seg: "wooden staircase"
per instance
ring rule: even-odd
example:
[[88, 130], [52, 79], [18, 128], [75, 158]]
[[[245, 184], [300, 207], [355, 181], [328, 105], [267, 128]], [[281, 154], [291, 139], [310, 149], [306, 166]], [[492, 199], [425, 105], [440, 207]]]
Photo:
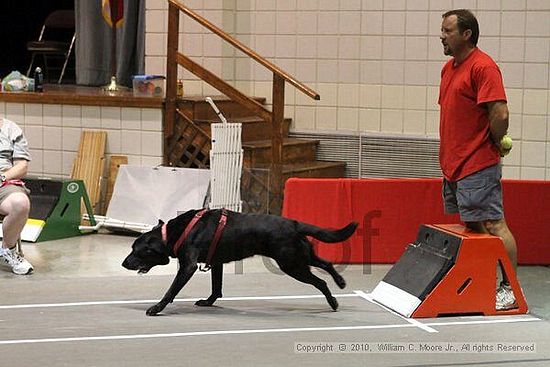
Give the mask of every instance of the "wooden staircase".
[[[271, 126], [260, 118], [248, 115], [246, 110], [237, 103], [224, 96], [211, 96], [214, 101], [228, 121], [242, 123], [242, 137], [244, 154], [243, 161], [244, 169], [242, 183], [242, 193], [245, 212], [281, 213], [282, 196], [272, 194], [283, 190], [272, 190], [270, 183], [270, 166], [272, 161]], [[186, 96], [178, 99], [179, 120], [177, 119], [175, 129], [178, 140], [170, 142], [171, 152], [168, 156], [170, 165], [185, 167], [209, 168], [209, 160], [211, 124], [220, 122], [218, 117], [203, 96]], [[289, 177], [343, 177], [346, 163], [316, 161], [316, 151], [319, 141], [293, 138], [288, 137], [291, 119], [285, 117], [283, 125], [284, 132], [282, 158], [283, 167], [282, 171], [284, 183]], [[255, 98], [260, 103], [265, 104], [265, 98]]]
[[[177, 97], [177, 87], [178, 67], [182, 67], [213, 87], [225, 96], [211, 97], [229, 122], [242, 122], [243, 128], [244, 168], [241, 185], [241, 191], [243, 202], [243, 211], [279, 214], [281, 212], [284, 184], [289, 177], [343, 177], [346, 163], [320, 162], [315, 161], [315, 152], [319, 141], [309, 140], [288, 139], [288, 134], [291, 121], [284, 117], [285, 100], [285, 86], [290, 85], [314, 100], [320, 100], [319, 94], [246, 46], [191, 9], [175, 0], [168, 0], [168, 29], [167, 40], [166, 93], [163, 131], [165, 140], [164, 149], [164, 163], [172, 166], [204, 168], [209, 167], [209, 154], [211, 146], [210, 131], [211, 124], [220, 120], [203, 96], [189, 97]], [[265, 98], [251, 98], [189, 57], [178, 51], [180, 14], [192, 19], [273, 73], [271, 109], [265, 107]]]

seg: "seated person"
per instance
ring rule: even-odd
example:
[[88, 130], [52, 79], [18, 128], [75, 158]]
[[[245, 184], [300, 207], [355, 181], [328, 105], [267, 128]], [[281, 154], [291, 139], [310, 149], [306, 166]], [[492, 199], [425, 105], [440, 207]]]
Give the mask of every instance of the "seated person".
[[30, 158], [27, 141], [20, 127], [10, 120], [0, 118], [0, 217], [4, 219], [2, 223], [3, 239], [0, 249], [0, 264], [9, 266], [13, 273], [20, 275], [30, 274], [33, 270], [32, 265], [17, 252], [16, 245], [28, 218], [30, 207], [29, 191], [20, 179], [26, 175]]

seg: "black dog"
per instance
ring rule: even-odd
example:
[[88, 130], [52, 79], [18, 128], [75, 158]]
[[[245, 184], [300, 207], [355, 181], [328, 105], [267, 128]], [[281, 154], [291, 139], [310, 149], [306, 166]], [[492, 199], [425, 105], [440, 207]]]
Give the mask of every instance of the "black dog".
[[[346, 282], [335, 270], [331, 263], [319, 258], [314, 252], [312, 245], [305, 236], [311, 236], [323, 242], [332, 243], [344, 241], [354, 233], [358, 223], [351, 223], [338, 230], [330, 230], [273, 215], [247, 214], [227, 211], [227, 222], [211, 260], [212, 293], [208, 299], [195, 302], [199, 306], [211, 306], [218, 298], [222, 297], [222, 285], [223, 263], [234, 261], [257, 255], [267, 256], [275, 260], [282, 271], [300, 281], [314, 286], [322, 292], [333, 310], [337, 310], [338, 302], [331, 294], [326, 282], [311, 273], [310, 266], [320, 268], [328, 272], [340, 288], [345, 288]], [[130, 270], [136, 270], [140, 273], [147, 273], [154, 265], [165, 265], [169, 263], [169, 257], [178, 257], [179, 269], [171, 286], [160, 302], [147, 310], [147, 315], [155, 315], [162, 311], [172, 301], [198, 268], [197, 263], [205, 263], [222, 214], [221, 210], [207, 210], [193, 227], [180, 248], [174, 253], [174, 245], [199, 211], [191, 210], [180, 215], [164, 224], [162, 221], [150, 231], [137, 238], [132, 246], [132, 251], [123, 262], [122, 266]], [[166, 237], [163, 241], [163, 231]]]

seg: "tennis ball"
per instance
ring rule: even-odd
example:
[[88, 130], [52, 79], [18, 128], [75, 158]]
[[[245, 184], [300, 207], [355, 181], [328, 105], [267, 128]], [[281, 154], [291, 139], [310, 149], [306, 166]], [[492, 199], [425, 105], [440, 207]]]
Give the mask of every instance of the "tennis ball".
[[501, 140], [500, 145], [503, 150], [508, 150], [512, 149], [513, 143], [513, 141], [511, 137], [505, 134]]

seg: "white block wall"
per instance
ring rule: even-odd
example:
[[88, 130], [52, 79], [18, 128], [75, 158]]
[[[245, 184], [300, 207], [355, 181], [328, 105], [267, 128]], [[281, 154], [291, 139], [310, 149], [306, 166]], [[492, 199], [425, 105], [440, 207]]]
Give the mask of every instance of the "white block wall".
[[[515, 148], [505, 162], [504, 175], [509, 178], [536, 179], [550, 179], [549, 77], [550, 59], [550, 0], [187, 0], [182, 2], [320, 93], [322, 100], [316, 103], [287, 84], [285, 115], [293, 119], [293, 130], [327, 130], [364, 131], [437, 136], [439, 119], [437, 100], [440, 70], [445, 60], [439, 38], [442, 13], [453, 8], [468, 8], [474, 11], [480, 22], [481, 33], [479, 45], [499, 63], [503, 73], [511, 110], [510, 131], [516, 142]], [[249, 94], [271, 98], [271, 75], [185, 16], [180, 15], [180, 50]], [[167, 2], [163, 0], [148, 0], [146, 18], [146, 72], [165, 75]], [[181, 69], [179, 75], [185, 79], [185, 92], [189, 94], [207, 94], [216, 92]]]
[[[34, 175], [61, 178], [69, 178], [79, 146], [81, 131], [86, 130], [103, 130], [107, 132], [106, 154], [107, 158], [111, 155], [128, 155], [129, 164], [147, 166], [155, 166], [162, 163], [162, 110], [154, 108], [129, 108], [67, 105], [10, 103], [0, 102], [0, 115], [17, 123], [23, 129], [29, 143], [32, 160], [30, 164], [29, 175]], [[108, 159], [104, 166], [108, 168]]]

